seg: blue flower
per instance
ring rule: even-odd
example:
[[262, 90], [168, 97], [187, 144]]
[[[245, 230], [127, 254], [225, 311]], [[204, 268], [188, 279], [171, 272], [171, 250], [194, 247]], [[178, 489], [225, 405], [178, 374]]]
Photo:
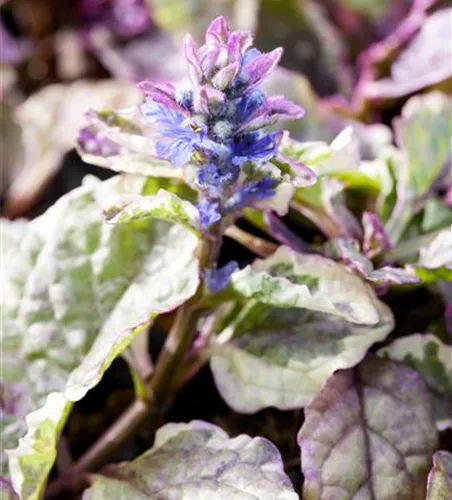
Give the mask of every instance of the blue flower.
[[237, 190], [231, 198], [229, 198], [225, 204], [225, 212], [230, 213], [234, 212], [252, 204], [257, 201], [269, 198], [275, 195], [275, 191], [274, 189], [278, 183], [276, 179], [270, 178], [266, 178], [247, 184]]
[[232, 274], [239, 270], [238, 262], [234, 261], [230, 261], [230, 262], [221, 268], [216, 268], [208, 270], [205, 277], [208, 288], [213, 292], [218, 292], [225, 288], [229, 283]]
[[218, 222], [221, 218], [220, 210], [218, 201], [212, 200], [206, 198], [202, 198], [197, 205], [196, 205], [200, 215], [200, 221], [202, 230], [208, 230], [212, 224]]
[[210, 164], [198, 170], [197, 179], [197, 183], [199, 187], [206, 190], [213, 195], [221, 195], [222, 190], [236, 182], [239, 176], [240, 172], [239, 168], [231, 164], [221, 167], [214, 164]]
[[236, 100], [236, 110], [235, 117], [236, 123], [240, 126], [244, 124], [250, 120], [258, 111], [262, 107], [265, 102], [265, 95], [259, 90], [255, 90], [249, 93], [242, 96]]
[[181, 166], [190, 162], [193, 152], [200, 147], [206, 136], [205, 128], [197, 127], [192, 128], [187, 122], [186, 117], [181, 113], [173, 109], [170, 109], [163, 104], [156, 102], [149, 98], [144, 102], [141, 106], [141, 112], [146, 121], [156, 126], [156, 134], [155, 149], [158, 157], [168, 160], [176, 166]]
[[240, 166], [247, 161], [254, 161], [264, 163], [270, 160], [276, 155], [279, 145], [280, 134], [276, 132], [264, 135], [260, 132], [249, 132], [235, 137], [232, 146], [233, 150], [232, 163]]

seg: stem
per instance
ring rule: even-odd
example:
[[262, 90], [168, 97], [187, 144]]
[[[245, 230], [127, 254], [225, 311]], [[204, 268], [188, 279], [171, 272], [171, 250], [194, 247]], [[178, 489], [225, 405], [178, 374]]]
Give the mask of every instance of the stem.
[[266, 240], [250, 234], [245, 231], [234, 225], [228, 227], [225, 232], [225, 235], [238, 242], [250, 250], [257, 255], [261, 257], [267, 257], [272, 254], [277, 250], [278, 246], [277, 244], [270, 242]]
[[[182, 361], [191, 345], [196, 332], [197, 321], [202, 313], [199, 303], [202, 297], [203, 289], [203, 284], [201, 281], [194, 296], [179, 308], [165, 343], [157, 361], [152, 378], [146, 385], [147, 399], [137, 399], [105, 433], [71, 466], [55, 481], [50, 485], [47, 491], [47, 498], [57, 497], [66, 491], [82, 489], [86, 483], [84, 472], [95, 469], [101, 465], [129, 439], [146, 420], [146, 430], [153, 435], [161, 422], [161, 418], [167, 405], [171, 403], [175, 395], [173, 393], [182, 386], [173, 382]], [[217, 240], [201, 240], [197, 251], [201, 269], [209, 267], [216, 256], [215, 247]]]
[[95, 469], [104, 463], [106, 459], [121, 447], [149, 417], [146, 428], [153, 433], [160, 423], [165, 407], [173, 399], [172, 388], [173, 378], [185, 353], [190, 346], [196, 330], [196, 323], [202, 311], [196, 307], [199, 298], [201, 286], [195, 295], [179, 309], [172, 327], [156, 365], [153, 377], [148, 385], [149, 399], [143, 400], [137, 399], [105, 433], [70, 467], [53, 483], [48, 488], [47, 497], [52, 498], [61, 495], [65, 491], [83, 488], [83, 472]]

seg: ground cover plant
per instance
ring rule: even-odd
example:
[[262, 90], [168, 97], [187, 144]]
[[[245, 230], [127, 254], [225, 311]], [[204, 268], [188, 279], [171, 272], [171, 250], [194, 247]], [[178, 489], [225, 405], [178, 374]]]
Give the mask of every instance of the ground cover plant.
[[[450, 44], [445, 44], [452, 7], [446, 2], [327, 2], [258, 1], [190, 2], [91, 1], [75, 2], [69, 10], [45, 1], [41, 9], [68, 23], [20, 25], [30, 2], [6, 2], [2, 20], [2, 142], [5, 185], [2, 194], [2, 221], [1, 498], [168, 499], [187, 500], [446, 499], [452, 496], [452, 221]], [[65, 58], [76, 53], [79, 59], [71, 65]]]

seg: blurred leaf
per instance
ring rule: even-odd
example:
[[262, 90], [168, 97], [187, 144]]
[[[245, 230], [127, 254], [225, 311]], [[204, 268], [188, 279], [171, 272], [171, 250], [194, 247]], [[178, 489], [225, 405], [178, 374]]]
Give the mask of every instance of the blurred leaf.
[[[445, 8], [435, 12], [422, 23], [418, 32], [411, 39], [392, 63], [390, 69], [390, 77], [366, 83], [362, 90], [365, 96], [372, 99], [390, 99], [405, 96], [440, 83], [449, 81], [446, 87], [450, 88], [450, 80], [452, 76], [452, 69], [450, 63], [452, 56], [452, 45], [444, 42], [450, 38], [450, 20], [452, 13], [452, 8]], [[387, 43], [397, 47], [399, 37], [403, 37], [408, 31], [408, 27], [412, 32], [414, 23], [419, 23], [425, 9], [421, 1], [418, 8], [413, 8], [411, 17], [405, 21], [405, 30], [400, 30], [391, 35]]]
[[159, 25], [174, 34], [180, 39], [186, 33], [192, 34], [198, 42], [204, 42], [204, 34], [211, 21], [217, 16], [222, 15], [226, 17], [234, 28], [233, 24], [234, 16], [234, 7], [240, 0], [147, 0], [150, 4], [155, 19]]
[[260, 0], [260, 6], [256, 29], [256, 46], [263, 51], [268, 51], [278, 46], [282, 46], [285, 50], [282, 65], [306, 75], [316, 90], [322, 95], [330, 95], [339, 90], [346, 94], [351, 88], [351, 78], [345, 62], [345, 46], [338, 33], [330, 23], [324, 11], [314, 2], [307, 0], [301, 2], [296, 0]]
[[23, 214], [33, 205], [51, 178], [58, 170], [65, 154], [75, 147], [79, 130], [85, 123], [85, 113], [91, 108], [96, 108], [106, 105], [115, 108], [120, 108], [138, 102], [139, 94], [134, 85], [120, 81], [106, 80], [97, 82], [80, 81], [67, 85], [60, 84], [50, 85], [34, 94], [16, 109], [17, 122], [22, 129], [22, 140], [24, 152], [24, 162], [19, 175], [15, 179], [8, 192], [4, 213], [11, 217]]
[[393, 243], [399, 240], [413, 215], [422, 205], [422, 199], [428, 193], [447, 165], [451, 158], [452, 123], [450, 119], [452, 111], [452, 100], [439, 92], [433, 92], [428, 94], [416, 96], [410, 99], [404, 107], [400, 118], [395, 123], [398, 144], [402, 151], [394, 168], [394, 172], [397, 182], [397, 203], [387, 223], [386, 229]]
[[437, 230], [452, 225], [452, 208], [448, 206], [438, 197], [431, 197], [426, 200], [425, 204], [421, 228], [423, 232], [427, 233], [428, 232]]
[[236, 411], [244, 413], [252, 413], [271, 406], [284, 410], [303, 407], [317, 394], [329, 376], [339, 369], [348, 368], [359, 362], [373, 343], [382, 341], [393, 328], [392, 311], [375, 297], [378, 323], [373, 326], [350, 323], [337, 316], [318, 313], [296, 308], [277, 308], [253, 300], [222, 324], [223, 328], [212, 347], [211, 367], [217, 388], [230, 407]]
[[103, 500], [120, 497], [140, 500], [161, 498], [202, 499], [227, 498], [231, 500], [295, 500], [299, 497], [294, 491], [289, 479], [284, 473], [281, 457], [275, 446], [269, 440], [259, 437], [252, 438], [243, 434], [231, 440], [221, 428], [198, 420], [185, 424], [167, 424], [157, 432], [154, 447], [132, 462], [107, 466], [102, 473], [93, 476], [92, 486], [84, 493], [84, 498], [91, 500]]
[[420, 255], [419, 260], [414, 267], [417, 274], [426, 282], [435, 281], [438, 279], [452, 280], [452, 226], [447, 229], [442, 230], [428, 245], [420, 248]]
[[437, 432], [431, 415], [427, 391], [421, 378], [412, 370], [400, 364], [370, 356], [354, 369], [335, 372], [316, 397], [305, 409], [305, 420], [298, 437], [301, 453], [302, 471], [305, 477], [304, 497], [312, 500], [335, 497], [339, 491], [346, 500], [354, 498], [396, 498], [402, 500], [424, 500], [427, 473], [430, 465], [430, 458], [437, 446]]
[[447, 451], [439, 450], [433, 456], [433, 466], [429, 474], [428, 479], [427, 495], [426, 500], [448, 500], [452, 495], [452, 454]]
[[5, 479], [0, 477], [0, 497], [4, 500], [18, 500], [19, 498], [14, 491], [11, 484], [6, 480]]
[[2, 319], [6, 328], [3, 343], [3, 391], [7, 396], [6, 412], [2, 417], [2, 438], [7, 435], [7, 448], [16, 447], [18, 438], [24, 433], [23, 419], [32, 409], [40, 408], [27, 417], [28, 433], [10, 455], [13, 485], [23, 498], [37, 498], [44, 485], [55, 458], [55, 444], [73, 401], [83, 398], [87, 391], [96, 385], [112, 362], [128, 345], [139, 331], [148, 327], [157, 314], [173, 310], [195, 293], [198, 283], [198, 264], [194, 254], [198, 239], [183, 227], [156, 220], [140, 221], [122, 225], [111, 225], [102, 223], [100, 199], [118, 183], [118, 178], [103, 183], [93, 179], [62, 198], [42, 216], [30, 222], [5, 272], [6, 290]]
[[419, 372], [422, 376], [430, 390], [437, 427], [440, 431], [452, 426], [452, 347], [441, 342], [436, 336], [429, 334], [416, 334], [394, 340], [389, 346], [383, 348], [378, 351], [379, 356], [386, 356], [395, 361], [400, 361]]

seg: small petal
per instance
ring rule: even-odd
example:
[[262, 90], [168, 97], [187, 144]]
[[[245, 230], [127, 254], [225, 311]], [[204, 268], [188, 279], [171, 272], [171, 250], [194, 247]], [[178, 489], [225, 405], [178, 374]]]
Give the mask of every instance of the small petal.
[[241, 59], [242, 54], [244, 54], [251, 46], [253, 42], [252, 34], [247, 31], [236, 31], [232, 32], [228, 38], [227, 44], [227, 48], [229, 56], [229, 60], [232, 62]]
[[146, 96], [150, 98], [154, 101], [162, 104], [168, 108], [184, 112], [187, 112], [184, 108], [180, 106], [176, 99], [176, 88], [173, 84], [169, 83], [156, 83], [149, 81], [144, 81], [137, 84], [138, 89], [142, 91]]
[[195, 43], [191, 35], [187, 34], [184, 38], [184, 52], [188, 67], [189, 75], [192, 82], [195, 86], [199, 85], [202, 81], [203, 77], [203, 74]]
[[221, 216], [219, 208], [219, 203], [215, 201], [204, 198], [196, 205], [199, 212], [200, 216], [201, 229], [208, 230], [211, 225], [217, 222], [221, 219]]
[[237, 181], [240, 173], [240, 169], [230, 164], [225, 167], [219, 167], [213, 164], [209, 164], [198, 171], [197, 178], [197, 183], [200, 188], [206, 190], [212, 195], [221, 195], [223, 190]]
[[240, 65], [239, 62], [235, 62], [228, 65], [216, 73], [216, 74], [212, 79], [212, 85], [220, 90], [224, 90], [231, 82], [237, 75], [240, 69]]
[[225, 211], [231, 213], [251, 205], [258, 201], [273, 197], [275, 194], [275, 188], [277, 184], [277, 180], [272, 178], [264, 178], [264, 179], [244, 185], [235, 192], [232, 197], [227, 200], [225, 204]]
[[247, 161], [253, 161], [265, 163], [271, 160], [277, 153], [282, 136], [282, 132], [276, 132], [263, 136], [256, 132], [255, 132], [245, 134], [234, 141], [232, 163], [236, 165], [241, 165]]
[[216, 268], [209, 270], [206, 274], [206, 283], [209, 289], [213, 292], [218, 292], [225, 288], [229, 283], [232, 274], [239, 270], [238, 262], [234, 261], [230, 261], [230, 262], [221, 268]]
[[267, 98], [266, 103], [267, 108], [268, 112], [271, 116], [277, 115], [279, 119], [298, 119], [304, 117], [304, 109], [290, 101], [286, 100], [282, 94], [277, 96], [272, 96]]
[[205, 37], [206, 44], [219, 44], [226, 43], [228, 39], [229, 35], [229, 29], [227, 21], [224, 16], [219, 16], [213, 20], [207, 29]]
[[278, 64], [283, 52], [283, 48], [278, 48], [269, 53], [257, 56], [248, 64], [244, 66], [240, 76], [244, 79], [245, 85], [247, 91], [252, 88], [259, 85], [273, 70]]

